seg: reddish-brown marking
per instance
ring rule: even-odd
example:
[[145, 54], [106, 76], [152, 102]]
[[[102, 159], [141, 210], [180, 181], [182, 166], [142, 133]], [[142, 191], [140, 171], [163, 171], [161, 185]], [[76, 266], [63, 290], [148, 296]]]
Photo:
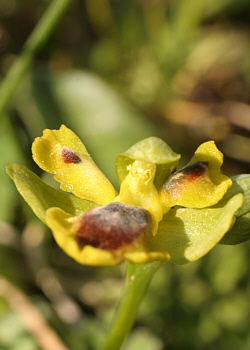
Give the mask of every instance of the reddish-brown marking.
[[90, 245], [97, 248], [107, 250], [115, 250], [121, 248], [122, 246], [130, 244], [136, 239], [151, 229], [151, 218], [149, 212], [141, 208], [117, 202], [114, 202], [101, 207], [91, 209], [84, 213], [81, 219], [80, 226], [77, 232], [77, 237], [78, 243], [81, 248], [86, 245]]
[[180, 171], [183, 174], [184, 178], [186, 177], [188, 181], [192, 181], [201, 176], [206, 172], [208, 164], [208, 162], [196, 162], [186, 167]]
[[191, 182], [193, 181], [207, 172], [208, 162], [204, 162], [200, 161], [192, 164], [184, 168], [179, 171], [174, 173], [170, 176], [166, 182], [163, 187], [163, 190], [166, 190], [170, 192], [175, 191], [179, 188], [177, 187], [184, 184], [187, 182]]
[[81, 162], [81, 160], [77, 154], [73, 151], [65, 147], [62, 150], [62, 155], [64, 162], [68, 164], [71, 163], [76, 163], [76, 164]]

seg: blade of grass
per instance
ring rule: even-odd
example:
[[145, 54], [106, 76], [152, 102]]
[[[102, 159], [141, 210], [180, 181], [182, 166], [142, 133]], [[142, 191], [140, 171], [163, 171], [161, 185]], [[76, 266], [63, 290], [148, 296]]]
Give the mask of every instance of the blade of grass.
[[13, 64], [3, 82], [0, 87], [0, 120], [4, 118], [5, 112], [15, 92], [25, 73], [26, 73], [30, 66], [34, 57], [37, 53], [45, 44], [53, 30], [67, 9], [71, 2], [71, 0], [54, 0], [48, 8], [26, 42], [24, 46], [23, 50], [21, 54], [16, 60]]

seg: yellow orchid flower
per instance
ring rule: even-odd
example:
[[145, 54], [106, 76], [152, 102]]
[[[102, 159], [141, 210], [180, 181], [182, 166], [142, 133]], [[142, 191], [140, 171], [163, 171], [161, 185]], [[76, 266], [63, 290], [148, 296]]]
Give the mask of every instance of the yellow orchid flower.
[[[12, 163], [7, 168], [8, 174], [14, 181], [18, 190], [39, 218], [52, 230], [55, 240], [64, 252], [81, 264], [100, 266], [107, 265], [116, 265], [126, 260], [136, 264], [146, 263], [152, 261], [169, 261], [180, 264], [199, 259], [217, 244], [230, 229], [235, 221], [235, 214], [243, 202], [243, 195], [234, 191], [229, 194], [232, 181], [220, 173], [223, 156], [212, 141], [206, 142], [199, 147], [188, 165], [177, 172], [176, 167], [180, 158], [168, 145], [159, 138], [151, 137], [137, 143], [124, 153], [118, 155], [116, 159], [116, 169], [120, 187], [119, 194], [96, 165], [80, 140], [70, 129], [63, 125], [59, 130], [45, 130], [42, 137], [36, 138], [32, 146], [33, 158], [42, 169], [54, 175], [56, 181], [60, 182], [62, 191], [50, 187], [24, 166]], [[227, 200], [222, 199], [227, 192]]]

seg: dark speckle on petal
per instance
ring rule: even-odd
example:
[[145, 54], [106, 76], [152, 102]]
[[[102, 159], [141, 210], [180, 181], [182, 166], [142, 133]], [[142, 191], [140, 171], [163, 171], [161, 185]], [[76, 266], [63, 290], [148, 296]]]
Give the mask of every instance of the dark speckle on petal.
[[73, 151], [65, 147], [62, 150], [62, 155], [64, 162], [68, 164], [71, 163], [76, 163], [76, 164], [81, 162], [81, 160], [77, 154]]
[[208, 165], [208, 162], [207, 162], [199, 161], [201, 162], [196, 162], [187, 166], [179, 171], [174, 173], [170, 176], [166, 182], [163, 187], [163, 190], [166, 190], [171, 192], [172, 190], [176, 190], [176, 186], [185, 184], [193, 181], [206, 173]]
[[200, 161], [192, 164], [186, 167], [180, 171], [183, 175], [183, 177], [187, 177], [189, 181], [195, 180], [197, 178], [205, 173], [207, 169], [208, 163], [209, 162], [204, 162]]
[[87, 245], [91, 245], [100, 249], [109, 250], [115, 250], [132, 243], [137, 239], [150, 230], [151, 230], [151, 217], [148, 211], [142, 208], [118, 202], [113, 202], [104, 206], [91, 209], [83, 214], [80, 220], [80, 226], [77, 232], [77, 239], [80, 247]]

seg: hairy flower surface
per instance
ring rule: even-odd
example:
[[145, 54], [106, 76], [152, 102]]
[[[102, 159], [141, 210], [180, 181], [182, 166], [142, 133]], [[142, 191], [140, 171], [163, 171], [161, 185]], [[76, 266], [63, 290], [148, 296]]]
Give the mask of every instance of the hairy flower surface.
[[13, 163], [7, 167], [8, 174], [14, 181], [18, 190], [39, 218], [52, 230], [55, 240], [65, 253], [80, 263], [88, 265], [116, 265], [126, 260], [137, 264], [160, 260], [181, 264], [198, 259], [204, 255], [216, 245], [232, 227], [235, 221], [235, 215], [241, 208], [243, 201], [242, 191], [237, 191], [231, 180], [220, 172], [223, 156], [212, 141], [204, 143], [198, 148], [187, 166], [177, 171], [176, 169], [180, 156], [171, 150], [169, 146], [159, 138], [151, 137], [137, 143], [124, 153], [116, 155], [116, 170], [121, 189], [118, 194], [113, 186], [96, 165], [80, 140], [70, 129], [63, 125], [59, 130], [45, 130], [42, 137], [37, 137], [32, 146], [33, 159], [42, 169], [53, 174], [56, 181], [60, 182], [61, 191], [47, 185], [28, 169], [21, 165]]

